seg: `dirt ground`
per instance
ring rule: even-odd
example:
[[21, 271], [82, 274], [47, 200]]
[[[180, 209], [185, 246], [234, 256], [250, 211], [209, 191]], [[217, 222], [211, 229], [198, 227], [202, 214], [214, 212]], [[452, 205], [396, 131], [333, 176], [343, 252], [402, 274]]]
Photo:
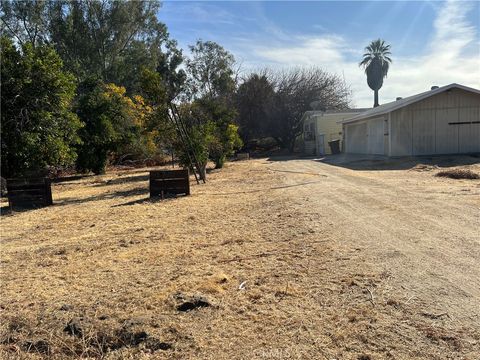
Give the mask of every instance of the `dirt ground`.
[[310, 159], [263, 159], [229, 163], [224, 170], [211, 172], [207, 185], [192, 184], [192, 196], [162, 201], [149, 201], [147, 170], [120, 171], [59, 183], [53, 186], [54, 207], [1, 215], [1, 240], [0, 357], [6, 359], [54, 358], [165, 359], [480, 359], [480, 180], [458, 180], [435, 177], [440, 168], [459, 164], [480, 174], [478, 158], [429, 159], [426, 166], [415, 161], [321, 161]]

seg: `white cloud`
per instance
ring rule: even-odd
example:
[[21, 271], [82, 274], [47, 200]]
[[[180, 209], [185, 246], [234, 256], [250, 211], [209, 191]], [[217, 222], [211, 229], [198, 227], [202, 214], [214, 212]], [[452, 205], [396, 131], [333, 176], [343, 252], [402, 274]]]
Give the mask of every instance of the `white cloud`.
[[[476, 37], [479, 30], [467, 22], [466, 18], [469, 11], [474, 11], [470, 3], [448, 1], [438, 9], [431, 39], [425, 46], [425, 52], [414, 57], [393, 57], [394, 62], [380, 92], [380, 103], [392, 101], [398, 96], [404, 97], [427, 90], [433, 85], [444, 85], [454, 82], [474, 87], [480, 88], [480, 45]], [[289, 41], [285, 41], [285, 34], [282, 33], [282, 39], [271, 39], [267, 42], [251, 41], [247, 44], [240, 45], [235, 52], [240, 58], [249, 59], [244, 63], [255, 68], [263, 65], [278, 66], [305, 66], [316, 65], [345, 77], [353, 92], [353, 101], [356, 106], [363, 107], [371, 106], [373, 102], [373, 94], [366, 84], [366, 77], [354, 59], [360, 59], [363, 49], [359, 49], [357, 44], [350, 44], [346, 38], [336, 34], [306, 37], [293, 35], [288, 37]], [[251, 46], [252, 42], [260, 45]]]
[[286, 48], [262, 47], [258, 47], [254, 49], [256, 55], [273, 61], [278, 63], [282, 63], [290, 65], [295, 65], [299, 64], [306, 65], [312, 65], [329, 64], [343, 61], [343, 54], [344, 40], [339, 36], [331, 35], [321, 37], [305, 38], [297, 37], [298, 45]]

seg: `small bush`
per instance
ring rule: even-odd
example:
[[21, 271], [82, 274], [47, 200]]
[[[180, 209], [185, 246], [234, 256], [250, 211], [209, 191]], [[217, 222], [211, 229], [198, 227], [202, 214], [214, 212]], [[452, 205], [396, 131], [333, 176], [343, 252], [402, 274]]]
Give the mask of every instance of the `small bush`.
[[480, 175], [470, 170], [456, 169], [451, 170], [441, 171], [436, 174], [437, 177], [446, 177], [454, 179], [480, 179]]

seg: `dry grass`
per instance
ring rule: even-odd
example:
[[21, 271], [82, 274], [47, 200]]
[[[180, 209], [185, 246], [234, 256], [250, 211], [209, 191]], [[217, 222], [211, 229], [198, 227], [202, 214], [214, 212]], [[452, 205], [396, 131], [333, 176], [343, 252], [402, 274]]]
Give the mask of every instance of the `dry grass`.
[[[260, 160], [232, 163], [220, 172], [212, 172], [206, 185], [192, 185], [192, 196], [162, 201], [149, 201], [146, 170], [123, 171], [56, 184], [53, 189], [55, 206], [2, 216], [0, 327], [0, 357], [7, 359], [58, 359], [81, 358], [136, 359], [260, 359], [309, 358], [382, 359], [441, 358], [445, 354], [459, 351], [463, 354], [472, 354], [473, 343], [463, 341], [457, 329], [445, 330], [443, 320], [425, 319], [407, 299], [384, 290], [390, 276], [371, 264], [361, 270], [359, 264], [335, 238], [327, 218], [314, 214], [308, 205], [309, 197], [298, 191], [328, 177], [310, 173], [299, 174], [273, 171], [271, 162]], [[190, 311], [178, 311], [186, 301], [194, 304]]]
[[466, 169], [451, 169], [447, 170], [438, 172], [435, 176], [440, 177], [445, 177], [453, 179], [480, 179], [480, 175], [470, 170]]

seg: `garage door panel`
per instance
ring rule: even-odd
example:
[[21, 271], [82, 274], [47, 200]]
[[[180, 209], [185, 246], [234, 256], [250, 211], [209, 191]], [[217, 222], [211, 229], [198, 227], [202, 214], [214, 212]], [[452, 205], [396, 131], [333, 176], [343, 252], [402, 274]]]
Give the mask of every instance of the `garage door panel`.
[[[472, 148], [472, 152], [480, 152], [480, 123], [475, 123], [477, 124], [472, 124], [470, 132], [472, 134], [473, 144]], [[479, 118], [477, 119], [480, 119], [480, 115]]]
[[403, 109], [402, 110], [392, 113], [391, 118], [391, 156], [407, 156], [412, 155], [412, 115], [411, 111], [407, 111]]
[[413, 131], [413, 155], [426, 155], [435, 153], [435, 112], [432, 108], [428, 110], [417, 110], [413, 112], [413, 119], [412, 123]]
[[[459, 138], [459, 151], [462, 153], [467, 153], [480, 152], [480, 123], [472, 123], [468, 124], [458, 124]], [[479, 121], [480, 118], [479, 113], [479, 109], [471, 107], [469, 108], [461, 108], [459, 111], [459, 123], [472, 122]]]
[[352, 153], [356, 153], [365, 154], [367, 151], [367, 145], [366, 141], [367, 137], [367, 127], [365, 122], [361, 124], [356, 124], [348, 125], [347, 134], [347, 142], [348, 152]]
[[384, 155], [384, 118], [375, 119], [368, 121], [368, 127], [367, 148], [368, 154], [377, 154]]
[[448, 123], [458, 123], [459, 119], [459, 112], [458, 108], [452, 108], [448, 109], [440, 109], [436, 110], [436, 123], [435, 127], [436, 141], [436, 154], [451, 154], [459, 152], [459, 126], [450, 124]]

